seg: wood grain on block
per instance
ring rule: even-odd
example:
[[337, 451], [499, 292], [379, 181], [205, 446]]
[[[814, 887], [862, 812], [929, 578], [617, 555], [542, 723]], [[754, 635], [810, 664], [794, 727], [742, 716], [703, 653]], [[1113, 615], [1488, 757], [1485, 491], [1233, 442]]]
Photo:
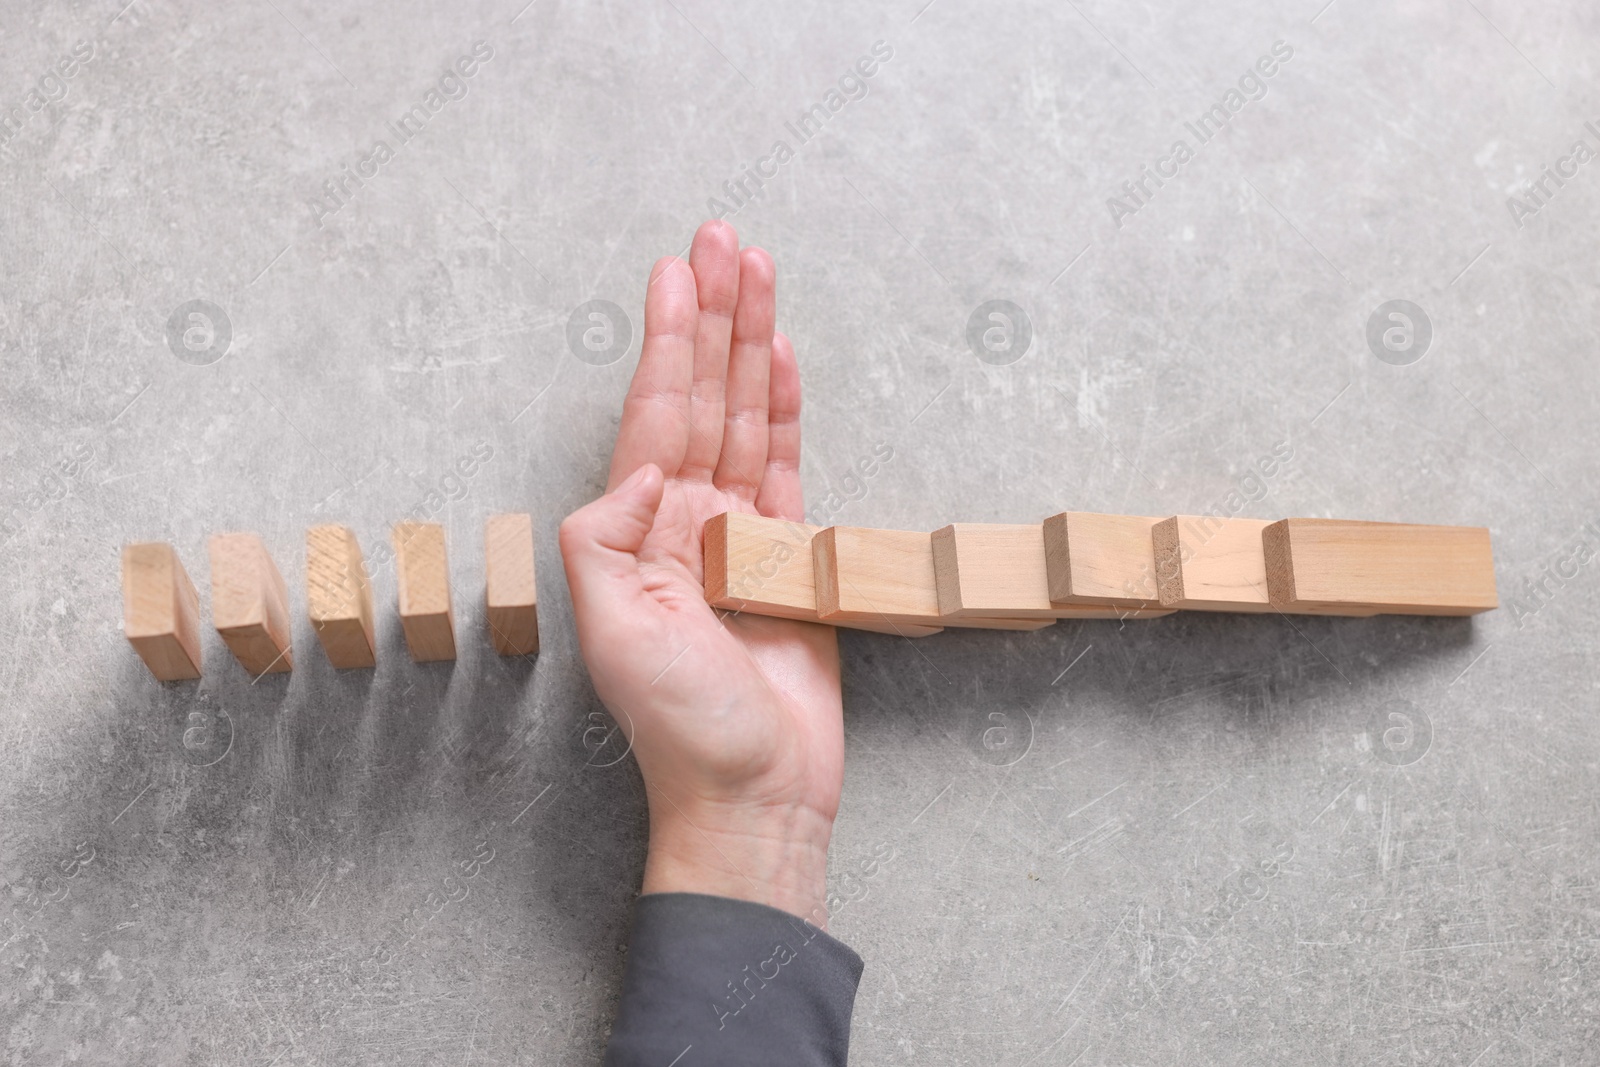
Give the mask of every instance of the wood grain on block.
[[963, 524], [945, 526], [932, 534], [936, 585], [941, 613], [948, 618], [1122, 619], [1158, 617], [1172, 612], [1157, 608], [1123, 608], [1090, 604], [1053, 605], [1050, 599], [1045, 547], [1039, 524]]
[[[811, 540], [819, 529], [808, 524], [730, 511], [707, 520], [704, 527], [704, 580], [706, 601], [714, 607], [730, 611], [819, 623]], [[840, 622], [845, 627], [912, 637], [926, 636], [939, 631], [940, 627], [866, 622]]]
[[1045, 519], [1042, 527], [1048, 576], [1049, 599], [1054, 605], [1107, 604], [1128, 608], [1153, 607], [1160, 605], [1155, 573], [1151, 527], [1161, 520], [1155, 518], [1072, 512], [1064, 512]]
[[211, 572], [211, 607], [213, 624], [242, 667], [253, 676], [292, 671], [293, 662], [287, 586], [261, 539], [253, 533], [238, 532], [213, 535], [208, 543]]
[[161, 542], [126, 544], [121, 553], [121, 578], [124, 606], [123, 630], [126, 637], [153, 675], [161, 681], [198, 679], [201, 675], [201, 656], [199, 634], [199, 607], [197, 591], [171, 545]]
[[449, 661], [456, 658], [446, 545], [443, 527], [435, 523], [397, 523], [392, 529], [392, 541], [395, 552], [399, 611], [409, 653], [415, 662]]
[[1190, 610], [1256, 612], [1273, 612], [1268, 597], [1262, 531], [1271, 523], [1267, 520], [1212, 516], [1180, 515], [1161, 520], [1151, 528], [1158, 595], [1163, 606]]
[[500, 655], [525, 655], [537, 652], [539, 647], [534, 539], [531, 515], [524, 513], [492, 515], [486, 522], [485, 540], [487, 621], [493, 646]]
[[812, 540], [818, 615], [825, 622], [876, 622], [917, 625], [954, 625], [1007, 630], [1037, 630], [1053, 624], [1055, 620], [1046, 618], [946, 619], [940, 611], [931, 540], [929, 533], [831, 526], [818, 532]]
[[371, 668], [375, 666], [375, 618], [370, 585], [357, 539], [353, 531], [343, 525], [319, 525], [308, 529], [306, 537], [307, 565], [307, 601], [309, 618], [330, 663], [337, 669]]
[[1272, 523], [1263, 534], [1270, 602], [1282, 611], [1351, 614], [1470, 615], [1498, 607], [1490, 537], [1487, 528], [1419, 525], [1342, 520], [1295, 518]]

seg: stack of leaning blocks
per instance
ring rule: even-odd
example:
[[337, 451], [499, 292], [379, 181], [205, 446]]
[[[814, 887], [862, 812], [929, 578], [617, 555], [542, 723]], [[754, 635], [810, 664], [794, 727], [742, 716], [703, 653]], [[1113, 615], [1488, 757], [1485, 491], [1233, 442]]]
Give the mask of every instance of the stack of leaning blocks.
[[[288, 587], [261, 539], [253, 533], [225, 533], [210, 537], [211, 609], [214, 625], [234, 657], [253, 677], [294, 669]], [[172, 545], [162, 542], [126, 544], [121, 554], [125, 634], [154, 676], [164, 682], [201, 677], [199, 595]], [[322, 525], [306, 531], [306, 593], [309, 618], [331, 665], [340, 669], [376, 667], [375, 617], [368, 569], [354, 532], [341, 525]], [[456, 659], [455, 632], [444, 531], [438, 523], [398, 523], [392, 531], [400, 619], [410, 655], [417, 663]], [[532, 521], [528, 514], [492, 515], [485, 526], [486, 610], [490, 641], [502, 656], [537, 653], [539, 644]]]
[[837, 526], [825, 528], [731, 511], [713, 518], [705, 526], [705, 597], [712, 606], [730, 611], [825, 623], [911, 637], [930, 635], [947, 626], [1034, 631], [1061, 619], [1148, 619], [1182, 610], [1366, 617], [1381, 614], [1469, 616], [1498, 606], [1489, 535], [1485, 528], [1297, 518], [1278, 520], [1192, 515], [1158, 518], [1063, 512], [1037, 524], [952, 524], [930, 533]]

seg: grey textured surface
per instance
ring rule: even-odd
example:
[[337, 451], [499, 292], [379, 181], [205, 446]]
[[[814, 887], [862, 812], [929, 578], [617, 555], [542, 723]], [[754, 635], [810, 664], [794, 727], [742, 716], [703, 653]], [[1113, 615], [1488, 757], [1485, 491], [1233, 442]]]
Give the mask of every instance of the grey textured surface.
[[[866, 957], [852, 1057], [860, 1064], [1242, 1063], [1587, 1064], [1600, 1044], [1596, 562], [1595, 420], [1600, 162], [1588, 162], [1520, 220], [1506, 203], [1580, 139], [1600, 150], [1600, 17], [1580, 2], [1073, 4], [584, 4], [553, 0], [333, 9], [304, 3], [4, 2], [0, 169], [4, 710], [0, 718], [0, 1030], [8, 1063], [594, 1063], [611, 1017], [643, 847], [642, 792], [630, 759], [614, 763], [576, 648], [553, 533], [560, 516], [598, 491], [637, 343], [643, 279], [654, 257], [682, 250], [721, 186], [788, 138], [796, 154], [731, 221], [779, 263], [780, 325], [794, 337], [807, 384], [806, 486], [830, 517], [866, 525], [928, 529], [952, 520], [1032, 521], [1063, 507], [1144, 514], [1224, 510], [1489, 525], [1505, 608], [1475, 620], [1179, 617], [1137, 625], [1063, 624], [1035, 635], [952, 631], [924, 641], [845, 637], [849, 776], [834, 849], [835, 933]], [[229, 528], [260, 532], [294, 593], [298, 669], [251, 684], [210, 631], [202, 683], [156, 685], [119, 634], [118, 544], [169, 538], [206, 596], [205, 536]], [[420, 511], [448, 525], [462, 641], [454, 668], [408, 662], [383, 569], [377, 671], [333, 673], [303, 617], [303, 529], [348, 521], [370, 555], [392, 521]], [[501, 661], [481, 638], [481, 520], [493, 510], [536, 513], [545, 651], [534, 662]], [[1367, 317], [1393, 298], [1421, 305], [1435, 332], [1422, 360], [1393, 366], [1368, 350]], [[991, 298], [1024, 308], [1033, 342], [1014, 364], [982, 363], [965, 341], [969, 314]], [[628, 358], [597, 367], [568, 351], [569, 313], [597, 298], [632, 317]], [[207, 367], [174, 358], [165, 324], [190, 299], [224, 308], [232, 343]], [[1185, 130], [1278, 40], [1294, 53], [1209, 144]], [[881, 39], [894, 54], [807, 144], [785, 130]], [[477, 40], [494, 54], [404, 145], [389, 130]], [[1194, 157], [1118, 226], [1106, 201], [1182, 137]], [[335, 213], [321, 188], [367, 160], [381, 137], [395, 152]], [[882, 443], [894, 457], [864, 483], [843, 476]], [[68, 80], [45, 77], [82, 40], [94, 49]], [[1262, 478], [1254, 464], [1285, 441], [1293, 459]]]

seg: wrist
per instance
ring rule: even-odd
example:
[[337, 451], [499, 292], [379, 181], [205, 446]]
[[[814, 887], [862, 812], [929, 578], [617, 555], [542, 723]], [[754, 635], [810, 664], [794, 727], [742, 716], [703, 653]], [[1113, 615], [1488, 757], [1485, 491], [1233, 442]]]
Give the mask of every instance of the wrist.
[[685, 805], [681, 799], [661, 797], [651, 792], [650, 835], [642, 893], [691, 892], [751, 901], [784, 910], [826, 930], [826, 861], [833, 820], [810, 808], [714, 804]]

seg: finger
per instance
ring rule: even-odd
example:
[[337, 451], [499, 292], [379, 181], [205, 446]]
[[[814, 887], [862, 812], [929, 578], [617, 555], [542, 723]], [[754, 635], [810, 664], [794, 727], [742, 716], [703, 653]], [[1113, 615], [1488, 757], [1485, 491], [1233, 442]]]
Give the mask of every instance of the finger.
[[738, 237], [732, 226], [719, 220], [703, 223], [695, 236], [690, 255], [698, 299], [698, 328], [695, 344], [687, 448], [677, 476], [709, 482], [718, 463], [721, 450], [729, 345], [739, 288]]
[[559, 528], [559, 544], [581, 638], [585, 629], [612, 620], [636, 617], [642, 601], [650, 599], [643, 586], [637, 555], [652, 527], [663, 495], [663, 475], [659, 468], [648, 462], [607, 494], [568, 515]]
[[803, 495], [800, 478], [800, 431], [801, 385], [798, 365], [790, 340], [782, 332], [774, 334], [771, 354], [768, 421], [769, 439], [765, 468], [756, 506], [761, 515], [799, 522], [804, 520]]
[[655, 463], [666, 478], [676, 475], [682, 464], [689, 437], [688, 422], [698, 312], [694, 276], [689, 266], [676, 257], [665, 257], [655, 263], [645, 297], [645, 330], [641, 354], [626, 397], [611, 464], [608, 488], [614, 487], [646, 463]]
[[770, 255], [758, 248], [745, 248], [740, 255], [738, 303], [734, 315], [729, 358], [721, 455], [713, 480], [716, 487], [753, 503], [759, 491], [767, 458], [770, 376], [775, 308], [775, 271]]

